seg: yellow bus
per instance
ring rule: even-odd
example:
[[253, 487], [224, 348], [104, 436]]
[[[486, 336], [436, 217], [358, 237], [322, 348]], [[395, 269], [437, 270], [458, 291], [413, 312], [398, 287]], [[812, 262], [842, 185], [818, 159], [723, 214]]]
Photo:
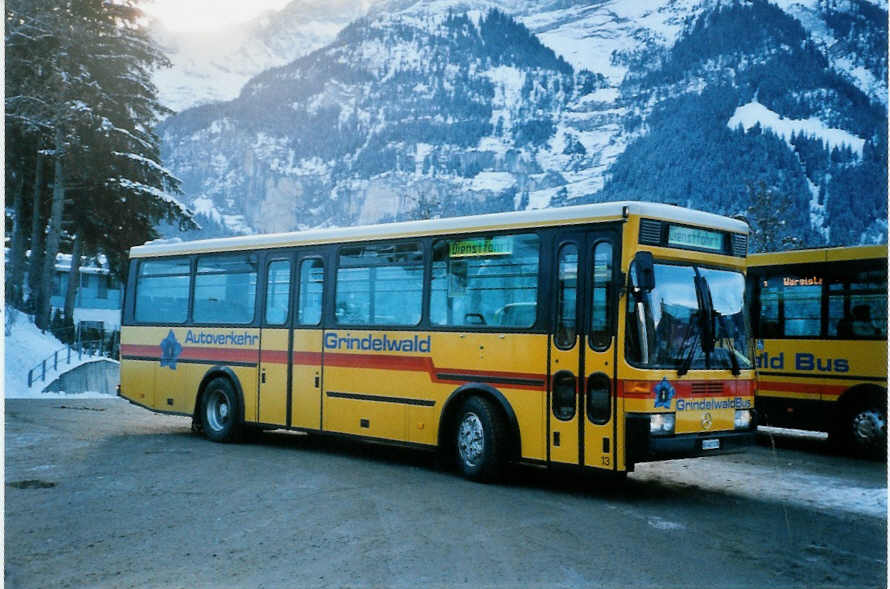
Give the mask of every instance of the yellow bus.
[[154, 411], [192, 416], [195, 427], [213, 441], [235, 441], [243, 430], [282, 428], [439, 449], [470, 479], [494, 480], [507, 462], [586, 467], [623, 474], [642, 461], [722, 453], [753, 443], [754, 366], [747, 310], [744, 304], [747, 225], [737, 220], [673, 206], [638, 202], [622, 202], [384, 225], [146, 245], [132, 248], [121, 335], [121, 396]]
[[886, 447], [887, 391], [887, 245], [813, 249], [750, 255], [748, 268], [758, 375], [758, 410], [762, 424], [829, 432], [831, 438], [841, 446], [861, 454], [882, 454]]

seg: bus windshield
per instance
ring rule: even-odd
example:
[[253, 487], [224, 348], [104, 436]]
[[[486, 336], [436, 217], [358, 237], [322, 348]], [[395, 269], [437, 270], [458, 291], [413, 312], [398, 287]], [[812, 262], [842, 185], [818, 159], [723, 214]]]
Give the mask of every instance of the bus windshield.
[[628, 323], [627, 352], [630, 363], [644, 368], [677, 369], [681, 374], [690, 369], [729, 369], [734, 372], [752, 368], [749, 323], [744, 300], [745, 278], [740, 272], [699, 267], [692, 265], [654, 264], [655, 288], [650, 292], [628, 297]]

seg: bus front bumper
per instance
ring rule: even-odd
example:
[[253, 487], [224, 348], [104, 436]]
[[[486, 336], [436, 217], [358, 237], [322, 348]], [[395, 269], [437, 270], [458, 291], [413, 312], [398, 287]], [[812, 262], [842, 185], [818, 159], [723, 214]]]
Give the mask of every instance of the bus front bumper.
[[628, 416], [626, 425], [628, 470], [631, 470], [634, 463], [670, 459], [706, 456], [738, 452], [756, 444], [756, 425], [744, 430], [710, 432], [664, 436], [651, 435], [649, 429], [649, 415], [644, 415]]

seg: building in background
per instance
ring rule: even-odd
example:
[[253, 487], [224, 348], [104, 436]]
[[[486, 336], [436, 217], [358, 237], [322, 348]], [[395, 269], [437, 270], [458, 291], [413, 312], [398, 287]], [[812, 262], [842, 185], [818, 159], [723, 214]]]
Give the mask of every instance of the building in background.
[[[93, 339], [120, 330], [123, 287], [121, 282], [111, 275], [104, 255], [97, 258], [84, 259], [79, 271], [79, 287], [76, 292], [73, 321], [80, 339]], [[71, 260], [71, 255], [61, 254], [57, 257], [53, 279], [51, 302], [52, 311], [64, 309], [65, 295], [67, 290]]]

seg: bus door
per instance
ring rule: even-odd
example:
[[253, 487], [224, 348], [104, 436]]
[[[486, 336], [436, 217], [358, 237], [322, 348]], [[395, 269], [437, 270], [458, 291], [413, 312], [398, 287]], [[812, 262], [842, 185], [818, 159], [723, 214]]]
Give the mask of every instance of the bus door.
[[295, 293], [296, 302], [292, 343], [292, 371], [290, 403], [292, 427], [321, 430], [322, 353], [323, 335], [322, 325], [325, 276], [325, 265], [323, 259], [316, 255], [304, 255], [297, 258]]
[[265, 301], [262, 319], [260, 364], [258, 394], [258, 419], [259, 423], [289, 426], [287, 401], [290, 351], [291, 347], [289, 321], [289, 311], [291, 307], [291, 301], [293, 266], [293, 257], [288, 254], [270, 256], [266, 263], [266, 272]]
[[550, 339], [549, 424], [549, 460], [554, 463], [572, 464], [608, 469], [615, 468], [615, 403], [614, 328], [615, 284], [613, 278], [616, 255], [616, 233], [607, 231], [567, 232], [557, 234], [554, 251], [554, 286], [555, 314], [554, 329]]

